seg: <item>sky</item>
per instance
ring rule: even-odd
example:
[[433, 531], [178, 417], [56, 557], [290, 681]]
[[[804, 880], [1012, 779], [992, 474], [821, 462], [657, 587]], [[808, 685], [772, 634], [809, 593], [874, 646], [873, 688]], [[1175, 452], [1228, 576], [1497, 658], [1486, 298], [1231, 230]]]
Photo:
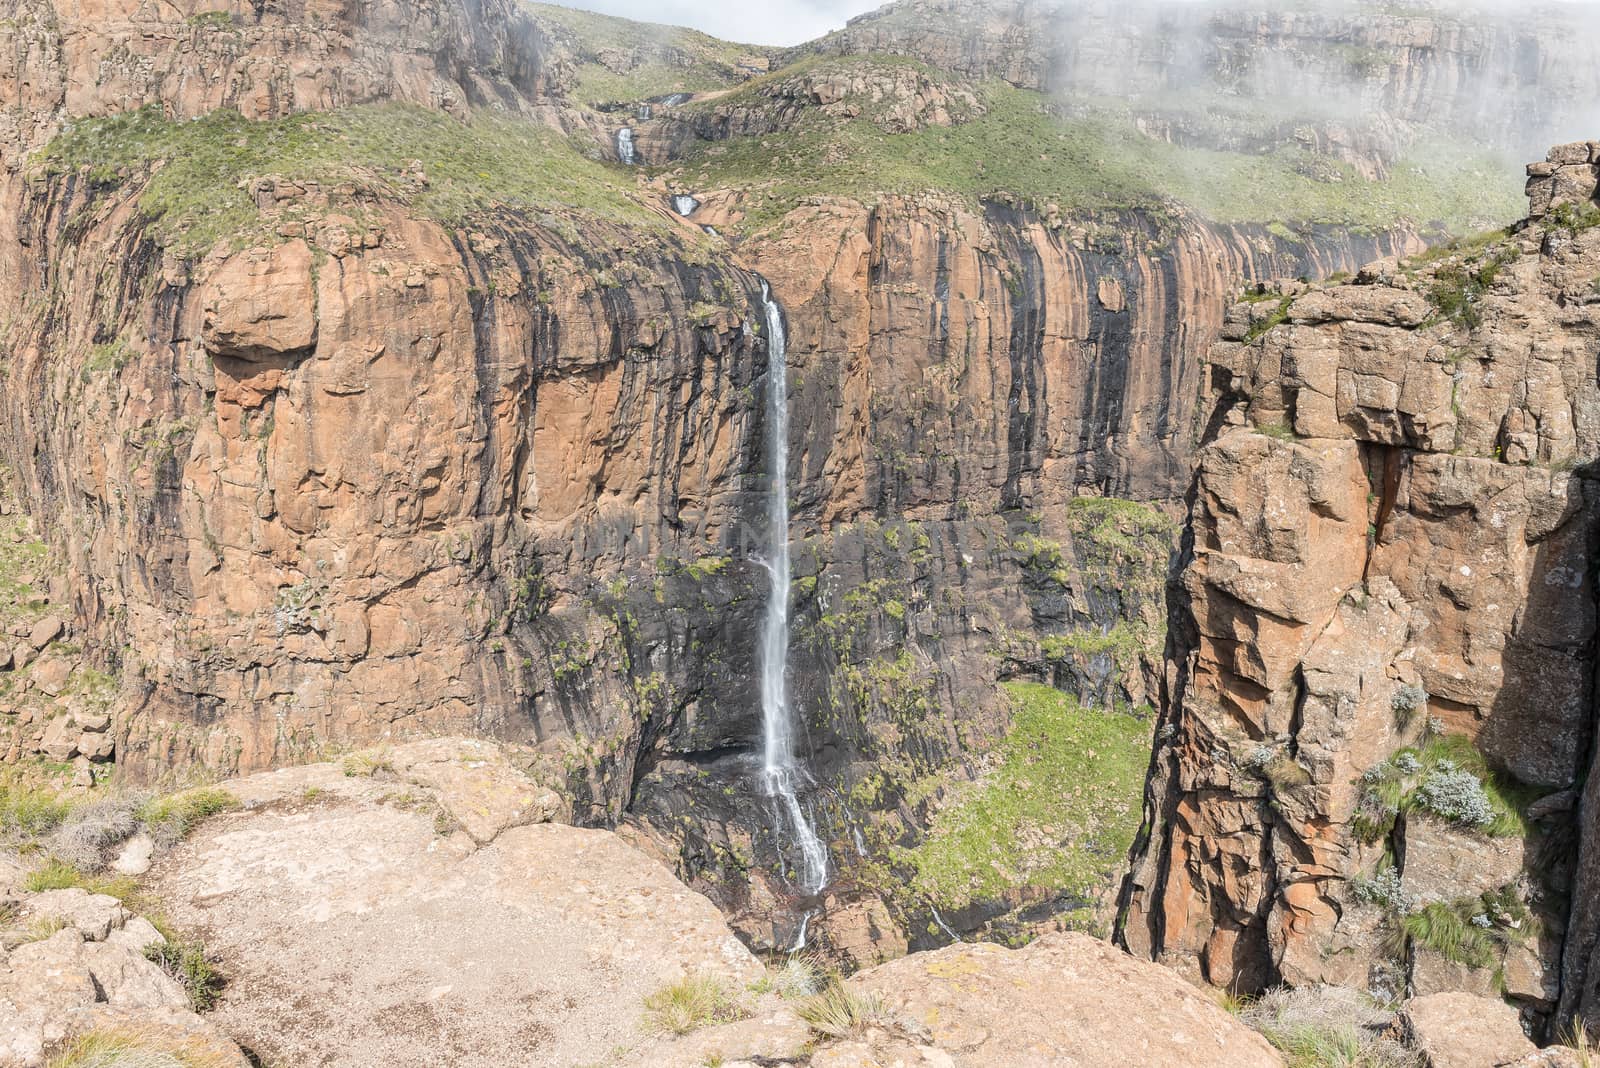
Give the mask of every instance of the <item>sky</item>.
[[553, 0], [558, 3], [644, 21], [692, 27], [724, 39], [750, 44], [789, 45], [801, 43], [843, 26], [849, 17], [880, 7], [887, 0]]

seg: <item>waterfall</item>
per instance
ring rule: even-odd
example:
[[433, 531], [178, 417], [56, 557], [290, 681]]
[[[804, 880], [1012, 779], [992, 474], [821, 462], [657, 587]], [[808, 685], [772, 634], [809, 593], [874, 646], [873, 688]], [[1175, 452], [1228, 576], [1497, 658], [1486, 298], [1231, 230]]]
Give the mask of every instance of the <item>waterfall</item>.
[[639, 117], [641, 121], [648, 121], [652, 118], [653, 112], [652, 105], [648, 103], [640, 104], [639, 111]]
[[788, 418], [786, 337], [780, 308], [763, 279], [762, 297], [768, 329], [767, 450], [771, 467], [768, 488], [768, 551], [763, 563], [769, 574], [769, 595], [762, 628], [759, 652], [760, 688], [764, 747], [761, 781], [764, 794], [775, 801], [780, 844], [785, 831], [799, 852], [799, 885], [805, 893], [816, 894], [828, 883], [828, 855], [797, 795], [811, 781], [794, 753], [794, 724], [788, 696], [786, 674], [788, 658], [791, 575], [788, 490]]
[[623, 126], [616, 133], [616, 144], [619, 160], [626, 165], [632, 165], [635, 161], [635, 154], [632, 129], [628, 126]]
[[694, 197], [690, 195], [679, 194], [673, 196], [672, 201], [674, 209], [679, 216], [688, 217], [699, 207], [699, 201]]

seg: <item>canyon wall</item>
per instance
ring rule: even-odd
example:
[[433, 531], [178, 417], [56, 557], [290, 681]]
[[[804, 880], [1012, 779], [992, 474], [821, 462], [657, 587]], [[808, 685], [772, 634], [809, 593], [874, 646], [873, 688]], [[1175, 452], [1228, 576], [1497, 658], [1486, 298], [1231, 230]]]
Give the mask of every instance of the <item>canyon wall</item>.
[[1592, 201], [1600, 150], [1593, 142], [1562, 146], [1529, 169], [1532, 218], [1510, 231], [1407, 260], [1369, 264], [1350, 285], [1276, 288], [1234, 309], [1209, 359], [1208, 412], [1175, 585], [1163, 710], [1147, 805], [1147, 831], [1126, 890], [1122, 935], [1131, 949], [1198, 970], [1208, 981], [1246, 992], [1276, 984], [1336, 983], [1388, 994], [1462, 989], [1509, 994], [1536, 1024], [1593, 1006], [1593, 832], [1579, 805], [1594, 747], [1595, 614], [1594, 563], [1600, 531], [1600, 497], [1592, 469], [1600, 439], [1600, 396], [1595, 359], [1600, 332], [1600, 209]]

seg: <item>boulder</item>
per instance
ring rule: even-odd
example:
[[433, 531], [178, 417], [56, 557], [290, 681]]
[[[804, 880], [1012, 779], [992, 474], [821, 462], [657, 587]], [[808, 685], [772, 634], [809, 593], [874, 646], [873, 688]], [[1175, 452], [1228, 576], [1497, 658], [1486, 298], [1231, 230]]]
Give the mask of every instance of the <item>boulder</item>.
[[310, 247], [302, 240], [293, 240], [271, 248], [253, 248], [235, 255], [211, 276], [204, 294], [203, 343], [212, 355], [254, 362], [300, 353], [313, 347], [317, 336], [316, 299]]
[[48, 616], [39, 620], [30, 630], [28, 636], [28, 641], [34, 650], [41, 650], [54, 641], [64, 633], [65, 628], [61, 618], [54, 616]]
[[115, 751], [115, 741], [110, 734], [85, 732], [79, 735], [77, 746], [80, 753], [90, 761], [102, 762], [111, 760]]
[[150, 869], [155, 844], [149, 835], [141, 831], [123, 843], [117, 856], [112, 863], [113, 869], [121, 874], [138, 876]]
[[33, 670], [31, 680], [34, 687], [41, 692], [53, 697], [58, 695], [62, 692], [71, 676], [74, 665], [69, 661], [54, 657], [50, 657], [40, 660]]
[[1440, 993], [1408, 1000], [1401, 1009], [1397, 1026], [1420, 1054], [1429, 1068], [1497, 1068], [1534, 1052], [1534, 1045], [1523, 1032], [1518, 1011], [1503, 1000], [1464, 993]]
[[62, 762], [70, 760], [78, 751], [78, 739], [82, 736], [70, 715], [63, 715], [52, 720], [45, 730], [39, 750], [51, 760]]
[[111, 718], [109, 714], [83, 711], [74, 712], [74, 718], [80, 728], [86, 732], [103, 732], [109, 729]]
[[117, 899], [107, 895], [95, 894], [81, 888], [69, 888], [41, 892], [30, 895], [25, 906], [30, 916], [58, 920], [77, 930], [83, 939], [96, 942], [105, 940], [114, 929], [121, 928], [130, 916]]

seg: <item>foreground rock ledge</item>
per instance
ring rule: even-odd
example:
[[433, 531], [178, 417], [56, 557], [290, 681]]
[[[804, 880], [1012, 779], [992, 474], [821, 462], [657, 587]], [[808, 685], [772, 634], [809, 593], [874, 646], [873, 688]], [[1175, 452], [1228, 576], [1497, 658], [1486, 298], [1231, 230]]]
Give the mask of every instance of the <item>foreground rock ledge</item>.
[[[203, 937], [230, 982], [208, 1023], [267, 1063], [362, 1068], [616, 1065], [780, 1064], [824, 1068], [880, 1064], [974, 1066], [1277, 1065], [1278, 1059], [1262, 1040], [1176, 976], [1084, 935], [1054, 935], [1020, 950], [965, 944], [884, 964], [848, 980], [853, 989], [878, 996], [884, 1010], [878, 1023], [846, 1041], [815, 1042], [789, 1002], [748, 992], [764, 971], [708, 899], [682, 885], [665, 867], [608, 832], [546, 822], [559, 808], [547, 790], [524, 777], [495, 745], [481, 741], [441, 739], [404, 745], [349, 766], [318, 764], [252, 776], [225, 784], [247, 807], [207, 822], [150, 870], [149, 886], [178, 928]], [[670, 1039], [649, 1032], [642, 1015], [645, 996], [691, 973], [717, 976], [749, 1002], [751, 1018]]]

